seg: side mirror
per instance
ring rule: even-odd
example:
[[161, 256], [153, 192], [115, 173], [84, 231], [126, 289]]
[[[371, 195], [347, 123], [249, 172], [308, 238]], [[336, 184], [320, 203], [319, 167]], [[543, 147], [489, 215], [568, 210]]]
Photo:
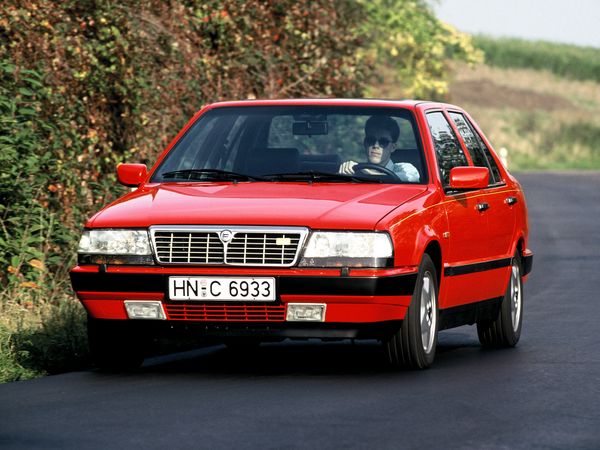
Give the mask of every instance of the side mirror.
[[122, 184], [129, 187], [136, 187], [140, 185], [145, 179], [147, 174], [147, 170], [146, 165], [142, 164], [130, 164], [122, 163], [117, 166], [117, 173], [118, 181]]
[[455, 190], [480, 189], [488, 187], [489, 183], [489, 169], [484, 167], [460, 166], [451, 169], [450, 174], [450, 189]]

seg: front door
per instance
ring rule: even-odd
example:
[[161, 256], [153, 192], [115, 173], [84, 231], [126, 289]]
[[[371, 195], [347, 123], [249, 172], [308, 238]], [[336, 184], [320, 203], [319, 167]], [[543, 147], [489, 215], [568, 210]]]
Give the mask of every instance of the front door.
[[489, 230], [487, 213], [478, 206], [486, 200], [486, 190], [463, 193], [454, 193], [448, 190], [450, 171], [453, 167], [470, 165], [457, 137], [446, 117], [441, 111], [427, 113], [426, 117], [436, 153], [436, 160], [442, 183], [446, 191], [444, 206], [447, 214], [449, 230], [444, 237], [448, 239], [447, 254], [445, 258], [444, 276], [440, 292], [440, 307], [446, 308], [491, 298], [490, 277], [480, 269], [482, 264], [490, 258], [487, 244]]

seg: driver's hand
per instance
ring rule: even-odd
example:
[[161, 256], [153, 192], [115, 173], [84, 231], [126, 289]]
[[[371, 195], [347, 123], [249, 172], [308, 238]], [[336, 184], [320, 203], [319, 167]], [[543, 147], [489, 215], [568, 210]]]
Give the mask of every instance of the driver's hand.
[[342, 163], [339, 168], [339, 172], [340, 174], [344, 174], [351, 175], [355, 173], [353, 169], [354, 166], [358, 164], [357, 162], [353, 161], [345, 161], [347, 162]]

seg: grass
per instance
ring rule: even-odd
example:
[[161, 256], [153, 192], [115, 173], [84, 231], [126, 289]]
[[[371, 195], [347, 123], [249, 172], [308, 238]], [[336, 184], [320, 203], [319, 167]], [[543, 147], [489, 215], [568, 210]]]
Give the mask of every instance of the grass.
[[549, 72], [527, 69], [504, 69], [481, 65], [474, 68], [463, 66], [456, 67], [456, 75], [450, 86], [451, 101], [465, 108], [473, 116], [497, 150], [504, 147], [509, 151], [509, 168], [519, 170], [542, 169], [600, 169], [600, 86], [597, 82], [569, 80], [557, 76]]
[[80, 304], [72, 297], [64, 294], [54, 297], [49, 301], [44, 298], [42, 292], [22, 291], [15, 300], [7, 298], [4, 291], [0, 304], [0, 383], [34, 378], [43, 375], [79, 369], [90, 365], [85, 328], [85, 313]]
[[487, 64], [497, 67], [506, 68], [519, 68], [549, 71], [564, 78], [579, 80], [591, 80], [600, 83], [600, 49], [540, 41], [532, 41], [510, 38], [497, 39], [484, 36], [474, 36], [474, 45], [484, 51]]

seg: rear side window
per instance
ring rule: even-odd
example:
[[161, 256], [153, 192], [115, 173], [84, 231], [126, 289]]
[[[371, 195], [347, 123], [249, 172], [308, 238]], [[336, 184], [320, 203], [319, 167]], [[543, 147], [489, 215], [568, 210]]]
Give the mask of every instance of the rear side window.
[[434, 144], [437, 162], [444, 187], [449, 185], [450, 170], [454, 167], [461, 166], [467, 166], [468, 163], [461, 147], [451, 127], [442, 112], [433, 112], [426, 115], [429, 128]]
[[467, 149], [471, 156], [475, 166], [486, 167], [490, 170], [490, 184], [496, 184], [502, 181], [497, 165], [489, 150], [479, 135], [468, 121], [462, 114], [454, 112], [450, 112], [450, 116], [454, 122], [465, 143]]

